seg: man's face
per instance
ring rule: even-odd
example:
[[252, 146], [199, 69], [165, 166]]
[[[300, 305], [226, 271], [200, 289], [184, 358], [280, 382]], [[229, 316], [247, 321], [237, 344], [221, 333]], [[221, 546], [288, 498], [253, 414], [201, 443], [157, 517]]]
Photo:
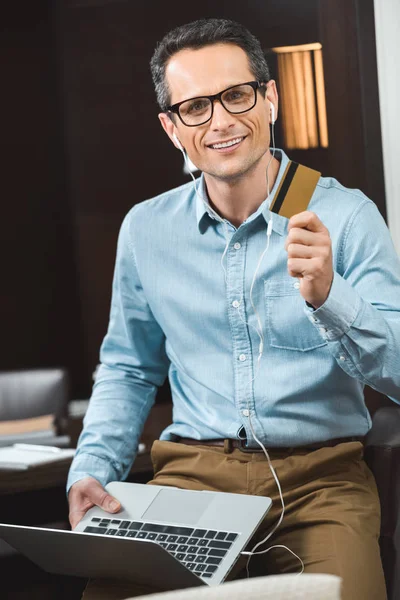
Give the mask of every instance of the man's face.
[[[268, 154], [270, 139], [269, 125], [270, 119], [270, 103], [269, 99], [273, 101], [277, 110], [277, 97], [275, 83], [270, 81], [267, 88], [267, 97], [257, 90], [257, 103], [250, 111], [240, 114], [230, 114], [218, 101], [214, 101], [213, 118], [206, 123], [196, 127], [186, 127], [176, 114], [174, 124], [164, 112], [159, 115], [162, 124], [170, 138], [175, 134], [183, 145], [193, 163], [204, 173], [225, 181], [234, 180], [250, 171]], [[231, 44], [217, 44], [197, 50], [183, 50], [173, 56], [167, 66], [166, 75], [171, 95], [171, 105], [193, 97], [215, 94], [231, 86], [256, 80], [250, 69], [246, 53], [238, 46]], [[228, 148], [213, 148], [214, 144], [235, 140], [240, 138], [240, 142]]]

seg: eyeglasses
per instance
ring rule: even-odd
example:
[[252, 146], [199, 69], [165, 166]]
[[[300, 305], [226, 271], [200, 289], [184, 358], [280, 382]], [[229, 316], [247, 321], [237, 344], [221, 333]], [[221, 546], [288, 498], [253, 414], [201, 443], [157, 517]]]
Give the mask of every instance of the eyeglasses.
[[190, 127], [195, 127], [203, 124], [212, 119], [214, 108], [214, 103], [217, 99], [227, 111], [232, 114], [239, 114], [244, 113], [250, 110], [256, 105], [257, 99], [257, 90], [262, 87], [265, 94], [265, 82], [252, 81], [230, 87], [214, 95], [197, 97], [186, 100], [167, 107], [167, 112], [177, 114], [183, 124]]

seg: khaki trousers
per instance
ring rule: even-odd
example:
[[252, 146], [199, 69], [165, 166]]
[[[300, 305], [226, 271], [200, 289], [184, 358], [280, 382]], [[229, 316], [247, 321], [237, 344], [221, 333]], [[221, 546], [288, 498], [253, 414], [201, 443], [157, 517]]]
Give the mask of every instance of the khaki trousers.
[[[311, 451], [304, 449], [269, 450], [269, 454], [281, 486], [285, 507], [284, 521], [265, 545], [256, 550], [263, 550], [274, 545], [286, 545], [303, 560], [306, 573], [323, 573], [339, 575], [343, 580], [342, 600], [386, 600], [386, 591], [378, 541], [380, 530], [380, 505], [374, 478], [363, 459], [363, 445], [357, 441]], [[266, 536], [280, 517], [282, 506], [275, 481], [263, 453], [245, 453], [238, 449], [226, 454], [224, 448], [201, 445], [195, 446], [170, 442], [156, 441], [151, 449], [155, 476], [149, 484], [162, 485], [194, 490], [207, 490], [268, 496], [272, 498], [272, 507], [249, 545], [248, 550]], [[297, 558], [283, 548], [274, 548], [267, 553], [251, 557], [249, 565], [250, 576], [300, 572], [301, 566]], [[132, 587], [131, 596], [136, 595]], [[245, 570], [239, 576], [246, 576]]]

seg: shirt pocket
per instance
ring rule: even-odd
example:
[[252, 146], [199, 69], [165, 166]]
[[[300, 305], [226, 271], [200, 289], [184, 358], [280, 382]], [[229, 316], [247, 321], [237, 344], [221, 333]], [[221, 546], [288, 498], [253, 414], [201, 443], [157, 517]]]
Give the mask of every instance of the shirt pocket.
[[272, 347], [289, 350], [306, 352], [327, 345], [327, 343], [309, 320], [304, 312], [305, 302], [298, 289], [298, 281], [290, 276], [286, 277], [275, 278], [264, 281], [268, 337]]

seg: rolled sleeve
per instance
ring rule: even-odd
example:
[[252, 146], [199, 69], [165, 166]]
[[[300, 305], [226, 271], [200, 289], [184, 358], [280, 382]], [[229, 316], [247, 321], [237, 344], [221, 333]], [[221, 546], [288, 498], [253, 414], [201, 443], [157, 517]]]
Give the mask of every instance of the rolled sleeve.
[[73, 460], [67, 482], [67, 494], [74, 483], [86, 477], [93, 477], [104, 487], [109, 482], [118, 479], [118, 467], [112, 463], [109, 458], [105, 458], [86, 453], [82, 453]]

